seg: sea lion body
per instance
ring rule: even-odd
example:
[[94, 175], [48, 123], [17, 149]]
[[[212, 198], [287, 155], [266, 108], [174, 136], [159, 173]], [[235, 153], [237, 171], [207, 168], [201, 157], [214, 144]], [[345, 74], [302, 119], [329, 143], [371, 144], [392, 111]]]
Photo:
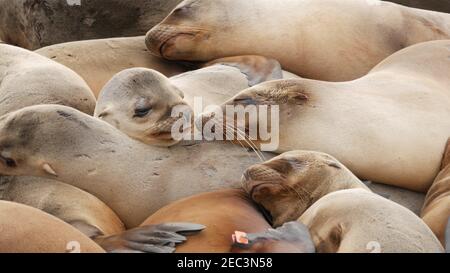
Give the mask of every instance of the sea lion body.
[[[51, 178], [70, 184], [93, 194], [113, 209], [128, 228], [135, 227], [160, 208], [175, 200], [198, 193], [239, 186], [239, 178], [244, 168], [258, 161], [256, 156], [245, 149], [226, 143], [197, 143], [177, 146], [170, 149], [150, 146], [133, 140], [107, 123], [67, 107], [56, 105], [42, 105], [29, 107], [4, 116], [0, 121], [1, 163], [0, 172], [9, 175], [24, 175]], [[38, 151], [28, 149], [37, 145], [42, 148]], [[27, 130], [27, 136], [24, 140], [23, 130]], [[270, 158], [271, 154], [265, 154], [266, 158]]]
[[[450, 80], [448, 76], [450, 69], [450, 40], [421, 43], [408, 48], [394, 54], [382, 62], [367, 75], [357, 80], [340, 83], [318, 81], [306, 79], [268, 82], [243, 91], [222, 105], [223, 112], [226, 105], [280, 105], [279, 141], [278, 153], [298, 149], [322, 151], [336, 157], [361, 179], [387, 184], [416, 191], [425, 192], [431, 185], [439, 170], [444, 147], [450, 133]], [[204, 123], [211, 119], [211, 113], [207, 113], [202, 116]]]
[[[183, 244], [177, 247], [176, 253], [230, 253], [228, 252], [268, 253], [307, 252], [315, 250], [309, 236], [306, 232], [291, 232], [291, 240], [287, 240], [280, 236], [266, 237], [269, 235], [264, 233], [272, 229], [270, 225], [246, 193], [240, 189], [233, 190], [224, 190], [201, 194], [186, 198], [173, 203], [161, 209], [146, 220], [141, 226], [153, 225], [168, 222], [194, 222], [204, 225], [205, 229], [200, 233], [191, 237]], [[233, 242], [232, 236], [236, 231], [248, 233], [249, 244], [240, 247]], [[252, 237], [251, 233], [256, 233], [254, 240], [251, 242]], [[283, 233], [282, 229], [277, 231]]]
[[15, 110], [28, 106], [39, 104], [60, 104], [76, 108], [88, 114], [92, 114], [95, 107], [95, 98], [86, 83], [74, 72], [68, 68], [30, 51], [9, 45], [0, 44], [0, 53], [2, 57], [0, 61], [0, 101], [2, 106], [0, 110], [0, 116]]
[[32, 177], [0, 177], [1, 184], [0, 191], [0, 200], [15, 202], [36, 208], [54, 216], [75, 227], [91, 238], [104, 235], [106, 236], [120, 233], [125, 230], [124, 225], [115, 213], [107, 206], [95, 197], [77, 188], [54, 180]]
[[370, 252], [387, 253], [442, 253], [443, 249], [439, 242], [423, 221], [407, 209], [395, 203], [377, 195], [361, 189], [352, 189], [334, 192], [325, 196], [311, 206], [298, 220], [310, 229], [314, 242], [319, 253], [366, 253]]
[[236, 231], [241, 231], [249, 233], [257, 233], [262, 232], [271, 227], [245, 193], [240, 190], [224, 190], [218, 192], [202, 194], [178, 201], [163, 208], [148, 218], [142, 225], [142, 226], [167, 222], [192, 222], [204, 225], [206, 229], [197, 235], [189, 238], [187, 242], [177, 248], [177, 252], [182, 253], [193, 253], [216, 252], [221, 253], [230, 252], [233, 244], [231, 235]]
[[134, 67], [142, 67], [154, 69], [169, 77], [186, 71], [187, 69], [182, 66], [151, 55], [145, 46], [144, 36], [139, 37], [121, 38], [116, 38], [82, 41], [72, 42], [54, 45], [42, 48], [36, 51], [36, 52], [68, 67], [72, 69], [76, 72], [86, 81], [97, 97], [100, 91], [107, 82], [117, 73], [123, 70]]
[[72, 41], [116, 37], [123, 37], [141, 35], [145, 34], [151, 27], [160, 22], [173, 7], [180, 1], [178, 0], [136, 0], [132, 1], [116, 0], [96, 0], [92, 1], [72, 0], [52, 0], [40, 1], [18, 0], [0, 0], [0, 38], [7, 43], [30, 49], [34, 49], [50, 45]]
[[243, 177], [243, 185], [252, 200], [263, 207], [272, 216], [275, 227], [284, 223], [297, 220], [304, 224], [309, 228], [318, 253], [344, 252], [442, 252], [443, 248], [434, 234], [419, 217], [409, 210], [402, 206], [373, 193], [341, 163], [331, 156], [323, 153], [307, 151], [290, 151], [261, 164], [255, 165], [247, 169]]
[[446, 148], [442, 165], [442, 170], [436, 178], [428, 192], [425, 201], [421, 214], [422, 218], [435, 234], [444, 246], [446, 241], [450, 241], [450, 239], [445, 236], [448, 223], [450, 216], [450, 145], [450, 141], [449, 141]]
[[103, 253], [104, 251], [90, 239], [70, 225], [56, 218], [37, 209], [11, 202], [0, 201], [0, 237], [0, 252], [5, 253], [65, 253], [69, 252], [94, 253]]
[[355, 1], [327, 0], [284, 0], [283, 4], [269, 0], [254, 0], [250, 1], [230, 0], [211, 1], [205, 0], [186, 0], [179, 4], [166, 19], [147, 33], [147, 46], [153, 54], [172, 60], [197, 61], [207, 61], [228, 56], [255, 54], [277, 59], [284, 69], [302, 77], [328, 81], [342, 81], [353, 80], [366, 74], [381, 61], [395, 52], [411, 45], [422, 42], [450, 38], [450, 14], [441, 13], [410, 8], [388, 2], [359, 0]]

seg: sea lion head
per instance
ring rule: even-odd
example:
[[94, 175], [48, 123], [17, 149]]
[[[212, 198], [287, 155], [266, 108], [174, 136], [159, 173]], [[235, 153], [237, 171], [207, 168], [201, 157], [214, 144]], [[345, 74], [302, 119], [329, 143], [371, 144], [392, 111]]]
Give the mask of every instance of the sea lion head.
[[269, 213], [272, 218], [273, 226], [277, 227], [284, 223], [297, 220], [307, 208], [323, 196], [333, 191], [355, 187], [366, 188], [362, 182], [357, 178], [346, 168], [332, 156], [320, 152], [298, 151], [291, 151], [283, 154], [264, 163], [251, 166], [244, 173], [242, 178], [243, 186], [253, 200]]
[[[209, 124], [218, 124], [223, 125], [218, 129], [223, 131], [224, 136], [229, 135], [232, 129], [246, 135], [257, 147], [265, 141], [258, 132], [259, 122], [265, 114], [267, 118], [266, 130], [272, 134], [278, 134], [277, 129], [271, 126], [281, 123], [274, 118], [274, 114], [278, 114], [280, 119], [290, 119], [284, 114], [293, 108], [309, 104], [310, 100], [310, 93], [306, 91], [301, 81], [292, 79], [290, 80], [276, 80], [262, 83], [249, 88], [242, 91], [221, 105], [219, 110], [215, 109], [211, 111], [205, 111], [198, 116], [195, 123], [199, 130], [212, 126]], [[243, 112], [247, 114], [244, 120], [238, 120], [243, 125], [237, 125], [236, 119], [237, 115], [229, 111], [234, 111], [234, 113]], [[255, 118], [250, 118], [248, 113], [256, 113]], [[265, 112], [260, 111], [266, 108]], [[278, 107], [277, 111], [274, 106]]]
[[[198, 61], [207, 61], [226, 56], [234, 56], [243, 54], [233, 54], [232, 50], [236, 45], [233, 46], [233, 37], [235, 37], [235, 31], [241, 28], [233, 25], [242, 24], [244, 18], [249, 15], [243, 10], [251, 4], [244, 1], [228, 0], [218, 0], [214, 1], [204, 0], [185, 0], [178, 5], [162, 22], [151, 29], [146, 36], [146, 45], [152, 54], [171, 60]], [[225, 55], [223, 50], [228, 50]], [[224, 42], [230, 43], [224, 46]]]
[[[184, 95], [178, 88], [171, 84], [168, 78], [156, 71], [143, 68], [131, 68], [123, 71], [114, 76], [105, 86], [100, 93], [95, 111], [94, 116], [107, 122], [128, 135], [133, 138], [148, 144], [163, 146], [170, 146], [175, 144], [179, 141], [173, 139], [172, 134], [172, 128], [174, 123], [178, 121], [180, 117], [172, 117], [172, 113], [175, 107], [183, 108], [185, 111], [192, 112], [191, 108], [183, 101]], [[183, 115], [184, 118], [189, 115]]]
[[232, 252], [235, 253], [315, 253], [315, 246], [311, 236], [307, 227], [301, 223], [295, 221], [283, 224], [281, 227], [274, 229], [270, 229], [262, 233], [246, 234], [247, 243], [243, 244], [235, 241], [232, 247]]
[[[0, 117], [0, 173], [4, 175], [23, 176], [34, 176], [54, 179], [58, 177], [60, 168], [64, 162], [73, 161], [78, 157], [88, 158], [89, 153], [95, 153], [96, 139], [100, 141], [107, 136], [109, 130], [117, 131], [106, 123], [104, 131], [100, 128], [103, 123], [98, 126], [93, 123], [95, 119], [75, 109], [66, 106], [56, 105], [39, 105], [23, 108]], [[98, 135], [94, 134], [94, 130], [99, 130]]]

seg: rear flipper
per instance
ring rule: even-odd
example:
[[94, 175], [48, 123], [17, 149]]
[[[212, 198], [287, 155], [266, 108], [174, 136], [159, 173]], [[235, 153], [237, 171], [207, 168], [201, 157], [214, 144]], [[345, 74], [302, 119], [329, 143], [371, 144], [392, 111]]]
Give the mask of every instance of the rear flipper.
[[187, 240], [186, 236], [193, 235], [205, 229], [205, 226], [197, 224], [185, 223], [165, 223], [163, 224], [138, 227], [124, 232], [120, 234], [111, 236], [101, 236], [94, 239], [104, 250], [110, 253], [173, 253], [176, 249], [176, 245], [183, 243]]
[[207, 63], [202, 66], [206, 67], [218, 64], [230, 66], [234, 67], [240, 70], [247, 78], [249, 82], [250, 87], [266, 81], [274, 80], [283, 79], [283, 72], [280, 64], [277, 60], [261, 56], [253, 55], [246, 55], [242, 56], [228, 57], [215, 60]]

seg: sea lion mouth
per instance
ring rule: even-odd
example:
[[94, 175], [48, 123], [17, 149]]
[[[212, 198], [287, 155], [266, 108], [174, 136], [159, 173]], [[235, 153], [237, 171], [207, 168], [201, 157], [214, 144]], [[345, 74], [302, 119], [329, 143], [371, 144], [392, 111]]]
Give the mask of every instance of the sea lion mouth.
[[162, 131], [160, 132], [154, 133], [149, 135], [151, 138], [161, 140], [173, 140], [172, 133], [173, 132]]
[[196, 37], [196, 34], [194, 33], [181, 32], [176, 34], [175, 34], [164, 41], [161, 44], [158, 51], [160, 56], [167, 59], [171, 57], [166, 54], [166, 52], [172, 47], [175, 45], [175, 41], [182, 36], [186, 36], [192, 38], [192, 39]]
[[[175, 46], [178, 38], [183, 37], [190, 40], [194, 41], [198, 37], [208, 36], [206, 30], [201, 28], [184, 26], [168, 25], [163, 24], [154, 27], [153, 29], [148, 32], [145, 39], [147, 47], [150, 51], [154, 55], [168, 59], [171, 57], [167, 52], [171, 49], [171, 47]], [[190, 45], [191, 49], [195, 46]], [[188, 53], [190, 50], [187, 50]]]

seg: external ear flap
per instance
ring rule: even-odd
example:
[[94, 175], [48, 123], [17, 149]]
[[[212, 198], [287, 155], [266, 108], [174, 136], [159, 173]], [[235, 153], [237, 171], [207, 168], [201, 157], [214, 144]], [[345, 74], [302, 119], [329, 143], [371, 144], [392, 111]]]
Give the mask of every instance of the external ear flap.
[[197, 224], [185, 223], [163, 223], [165, 224], [144, 226], [129, 230], [117, 235], [105, 237], [98, 237], [94, 239], [102, 248], [108, 252], [136, 252], [159, 253], [171, 253], [175, 251], [176, 245], [183, 243], [187, 240], [186, 236], [195, 234], [205, 229], [205, 226]]
[[47, 173], [53, 176], [58, 176], [56, 172], [54, 170], [48, 163], [44, 163], [42, 166], [43, 170]]
[[238, 68], [242, 73], [246, 75], [249, 81], [249, 85], [250, 87], [266, 81], [276, 80], [279, 79], [283, 79], [283, 75], [281, 65], [277, 60], [268, 58], [262, 56], [250, 55], [246, 55], [244, 56], [240, 56], [223, 58], [212, 61], [202, 66], [205, 67], [210, 66], [218, 64], [226, 65]]
[[449, 140], [447, 142], [443, 158], [441, 168], [441, 170], [447, 167], [450, 163], [450, 137]]

